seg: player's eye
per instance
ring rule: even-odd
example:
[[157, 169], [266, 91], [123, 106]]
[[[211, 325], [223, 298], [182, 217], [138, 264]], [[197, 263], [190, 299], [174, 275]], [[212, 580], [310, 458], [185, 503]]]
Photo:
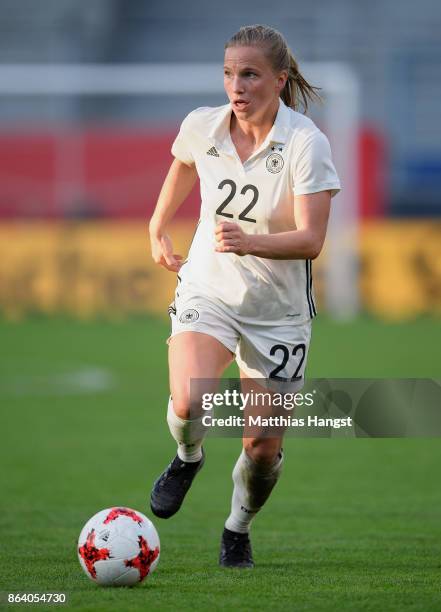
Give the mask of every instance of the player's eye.
[[245, 76], [251, 76], [253, 77], [258, 75], [255, 72], [251, 71], [246, 71], [245, 74]]

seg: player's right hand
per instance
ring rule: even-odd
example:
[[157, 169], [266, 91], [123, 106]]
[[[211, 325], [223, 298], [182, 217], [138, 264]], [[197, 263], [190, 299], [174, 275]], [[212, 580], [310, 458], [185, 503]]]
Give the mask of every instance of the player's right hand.
[[181, 255], [173, 253], [173, 246], [170, 238], [167, 234], [163, 234], [160, 236], [150, 236], [153, 261], [171, 271], [178, 272], [183, 263], [183, 258]]

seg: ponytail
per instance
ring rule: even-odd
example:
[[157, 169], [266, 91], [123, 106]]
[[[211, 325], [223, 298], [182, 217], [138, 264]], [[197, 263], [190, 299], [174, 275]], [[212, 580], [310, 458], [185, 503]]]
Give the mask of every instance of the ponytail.
[[286, 49], [289, 57], [288, 78], [286, 83], [280, 95], [284, 103], [295, 110], [303, 109], [303, 112], [307, 112], [309, 102], [321, 102], [322, 100], [318, 92], [320, 88], [310, 85], [299, 71], [298, 64], [295, 58], [289, 48]]

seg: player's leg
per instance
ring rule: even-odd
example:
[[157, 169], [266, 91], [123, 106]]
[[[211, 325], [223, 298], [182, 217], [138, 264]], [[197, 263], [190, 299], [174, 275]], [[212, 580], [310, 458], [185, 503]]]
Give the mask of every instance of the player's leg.
[[202, 421], [201, 398], [191, 394], [190, 380], [211, 378], [212, 382], [204, 385], [203, 392], [215, 392], [217, 387], [216, 379], [220, 378], [223, 372], [233, 359], [233, 353], [217, 339], [205, 333], [189, 331], [179, 333], [171, 338], [169, 344], [169, 359], [171, 396], [169, 401], [167, 419], [171, 435], [176, 440], [178, 447], [176, 456], [154, 484], [151, 496], [151, 508], [154, 514], [162, 518], [168, 518], [178, 511], [194, 478], [203, 465], [204, 459], [202, 444], [205, 431]]
[[[252, 430], [247, 432], [246, 427], [243, 442], [243, 448], [233, 470], [233, 491], [230, 514], [226, 521], [221, 543], [220, 564], [225, 567], [253, 567], [253, 563], [249, 531], [252, 520], [263, 506], [269, 497], [281, 474], [283, 459], [282, 443], [283, 439], [281, 434], [277, 437], [267, 437]], [[268, 394], [268, 390], [260, 386], [241, 371], [241, 385], [243, 393], [258, 392]], [[259, 409], [254, 411], [252, 405], [245, 416], [253, 412], [260, 413]]]
[[[258, 431], [245, 434], [242, 451], [233, 470], [233, 480], [234, 486], [232, 499], [231, 512], [226, 522], [222, 539], [220, 564], [225, 566], [252, 567], [252, 559], [248, 533], [252, 520], [263, 506], [269, 497], [280, 476], [283, 462], [282, 440], [284, 431], [280, 428], [262, 436]], [[241, 372], [242, 388], [244, 392], [254, 390], [258, 385], [255, 379], [263, 379], [272, 383], [283, 382], [284, 391], [298, 392], [304, 384], [304, 373], [310, 340], [311, 326], [308, 322], [302, 325], [272, 326], [247, 326], [242, 332], [236, 358]], [[270, 392], [266, 387], [260, 392]], [[262, 411], [259, 406], [257, 412]]]
[[200, 379], [204, 381], [203, 392], [210, 393], [217, 391], [217, 382], [235, 355], [223, 344], [211, 335], [191, 331], [180, 333], [170, 339], [169, 348], [169, 368], [171, 397], [169, 402], [167, 418], [171, 434], [178, 444], [178, 455], [182, 461], [193, 462], [201, 460], [201, 446], [205, 429], [202, 424], [201, 395], [203, 389], [191, 388], [191, 382]]

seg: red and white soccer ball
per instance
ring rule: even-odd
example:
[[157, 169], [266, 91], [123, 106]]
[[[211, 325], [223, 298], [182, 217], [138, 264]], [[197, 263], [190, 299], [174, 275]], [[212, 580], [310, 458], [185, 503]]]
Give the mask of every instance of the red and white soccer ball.
[[152, 522], [141, 513], [126, 507], [114, 507], [100, 511], [94, 515], [85, 525], [81, 532], [78, 543], [78, 557], [83, 570], [89, 578], [100, 585], [111, 586], [131, 586], [144, 580], [156, 567], [159, 561], [160, 551], [160, 543], [158, 534]]

